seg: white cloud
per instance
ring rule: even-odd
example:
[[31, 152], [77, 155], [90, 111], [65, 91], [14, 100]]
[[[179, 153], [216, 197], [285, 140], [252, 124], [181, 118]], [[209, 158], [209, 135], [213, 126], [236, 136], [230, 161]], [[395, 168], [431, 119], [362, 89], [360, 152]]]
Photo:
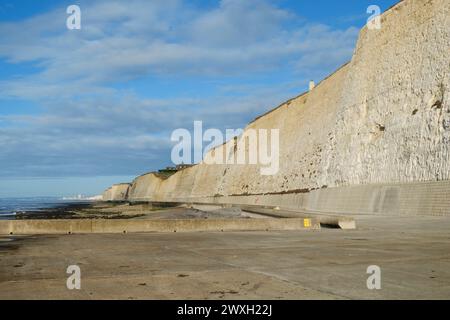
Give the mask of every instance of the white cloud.
[[[193, 120], [204, 120], [208, 126], [238, 128], [257, 115], [276, 105], [292, 93], [292, 84], [303, 84], [313, 76], [325, 75], [350, 58], [357, 34], [357, 29], [334, 30], [327, 26], [303, 22], [294, 14], [263, 0], [224, 0], [216, 7], [209, 9], [200, 8], [179, 0], [143, 1], [81, 1], [82, 17], [82, 31], [70, 31], [65, 28], [65, 8], [58, 8], [48, 13], [15, 23], [0, 23], [0, 58], [12, 63], [28, 63], [37, 66], [37, 72], [0, 81], [0, 96], [29, 100], [40, 104], [45, 111], [39, 115], [13, 116], [1, 116], [0, 123], [10, 124], [2, 129], [0, 139], [2, 175], [123, 174], [138, 173], [169, 160], [168, 154], [170, 131], [178, 127], [190, 127]], [[213, 79], [219, 83], [217, 92], [195, 97], [175, 91], [170, 99], [155, 99], [120, 88], [128, 81], [146, 77], [176, 82], [180, 79]], [[266, 76], [285, 71], [287, 76], [279, 85], [238, 82], [239, 77]], [[244, 88], [233, 93], [227, 84], [220, 91], [220, 83], [223, 78], [236, 79], [235, 88]]]
[[150, 74], [185, 74], [205, 76], [272, 70], [290, 62], [304, 60], [306, 55], [318, 53], [324, 56], [329, 54], [336, 60], [334, 52], [348, 52], [352, 47], [357, 33], [357, 29], [334, 30], [322, 25], [306, 25], [295, 28], [289, 28], [296, 15], [270, 5], [267, 1], [257, 0], [242, 1], [232, 0], [223, 0], [218, 8], [208, 11], [194, 10], [177, 1], [105, 1], [87, 2], [82, 5], [83, 29], [79, 31], [69, 31], [60, 22], [64, 17], [59, 9], [23, 22], [0, 24], [0, 55], [12, 62], [33, 61], [44, 69], [41, 73], [18, 81], [19, 86], [30, 81], [47, 87], [65, 81], [77, 82], [82, 90], [94, 85], [123, 81]]

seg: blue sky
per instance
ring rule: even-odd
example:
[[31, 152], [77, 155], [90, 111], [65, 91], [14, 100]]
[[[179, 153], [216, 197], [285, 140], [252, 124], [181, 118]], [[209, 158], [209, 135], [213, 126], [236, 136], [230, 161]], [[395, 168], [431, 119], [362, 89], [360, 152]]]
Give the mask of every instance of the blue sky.
[[[257, 116], [305, 90], [310, 79], [319, 81], [350, 59], [360, 29], [368, 18], [367, 7], [372, 4], [379, 5], [383, 11], [398, 1], [394, 0], [309, 1], [305, 0], [226, 0], [219, 1], [143, 0], [35, 1], [31, 0], [0, 1], [0, 197], [25, 196], [60, 196], [78, 194], [97, 194], [114, 182], [130, 181], [136, 175], [170, 165], [171, 133], [176, 128], [192, 128], [194, 120], [202, 120], [205, 128], [240, 128]], [[82, 15], [82, 30], [66, 29], [66, 7], [72, 4], [80, 5]]]

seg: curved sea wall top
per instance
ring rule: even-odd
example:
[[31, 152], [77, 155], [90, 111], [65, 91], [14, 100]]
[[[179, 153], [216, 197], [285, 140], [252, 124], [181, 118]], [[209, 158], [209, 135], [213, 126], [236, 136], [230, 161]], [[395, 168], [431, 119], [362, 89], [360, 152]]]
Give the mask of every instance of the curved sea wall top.
[[[283, 104], [249, 124], [243, 134], [251, 129], [279, 129], [279, 171], [271, 176], [262, 176], [258, 165], [211, 165], [204, 162], [180, 171], [165, 179], [151, 173], [135, 178], [129, 190], [128, 199], [148, 201], [183, 201], [206, 197], [267, 195], [276, 194], [299, 193], [310, 190], [359, 185], [404, 183], [422, 181], [450, 180], [450, 105], [449, 101], [450, 35], [450, 2], [446, 0], [404, 0], [383, 14], [381, 30], [370, 30], [365, 27], [361, 31], [352, 60], [320, 83], [314, 89]], [[228, 157], [232, 156], [236, 141], [232, 140], [212, 150], [209, 154], [225, 149]], [[107, 193], [105, 200], [112, 197]]]

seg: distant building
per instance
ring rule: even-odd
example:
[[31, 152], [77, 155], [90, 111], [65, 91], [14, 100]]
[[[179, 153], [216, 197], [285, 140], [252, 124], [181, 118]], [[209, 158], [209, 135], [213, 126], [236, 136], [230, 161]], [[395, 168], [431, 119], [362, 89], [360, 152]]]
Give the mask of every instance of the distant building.
[[177, 165], [176, 168], [178, 171], [183, 170], [185, 169], [194, 166], [191, 164], [179, 164], [181, 165]]

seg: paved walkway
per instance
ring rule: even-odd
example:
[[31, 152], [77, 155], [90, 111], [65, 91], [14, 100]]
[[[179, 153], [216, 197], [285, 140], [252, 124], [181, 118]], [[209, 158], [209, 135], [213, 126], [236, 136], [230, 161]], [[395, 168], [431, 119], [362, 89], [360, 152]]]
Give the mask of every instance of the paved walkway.
[[[195, 233], [145, 234], [106, 234], [18, 237], [0, 239], [0, 299], [189, 299], [355, 299], [364, 298], [421, 299], [425, 298], [450, 299], [450, 218], [420, 218], [358, 217], [357, 222], [358, 229], [349, 231], [328, 229], [317, 231], [271, 232]], [[66, 285], [66, 267], [73, 264], [81, 267], [81, 290], [67, 290]], [[366, 284], [367, 277], [366, 270], [369, 265], [381, 266], [382, 289], [373, 291], [367, 289]]]

